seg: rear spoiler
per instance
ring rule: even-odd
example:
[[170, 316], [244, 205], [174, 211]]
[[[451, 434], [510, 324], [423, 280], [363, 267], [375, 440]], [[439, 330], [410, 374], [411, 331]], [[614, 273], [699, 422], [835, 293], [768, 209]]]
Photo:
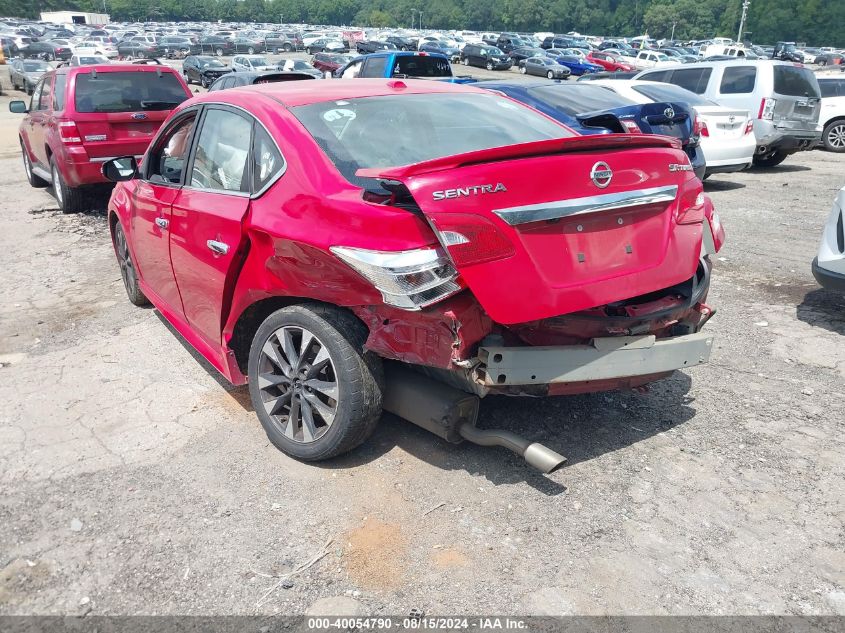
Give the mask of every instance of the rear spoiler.
[[470, 165], [505, 160], [583, 151], [653, 147], [682, 149], [679, 139], [657, 135], [633, 134], [610, 134], [606, 135], [575, 136], [566, 138], [545, 140], [480, 150], [434, 159], [404, 166], [376, 168], [363, 168], [356, 171], [356, 176], [363, 178], [375, 178], [391, 180], [397, 180], [421, 174], [448, 170]]

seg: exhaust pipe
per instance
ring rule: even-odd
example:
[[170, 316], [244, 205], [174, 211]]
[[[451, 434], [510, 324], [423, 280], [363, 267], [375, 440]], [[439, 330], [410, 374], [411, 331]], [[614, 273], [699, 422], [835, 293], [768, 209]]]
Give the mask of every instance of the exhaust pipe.
[[463, 438], [473, 443], [484, 446], [501, 446], [523, 457], [528, 464], [544, 473], [548, 474], [558, 469], [566, 462], [566, 458], [540, 443], [532, 442], [509, 431], [497, 430], [482, 430], [465, 423], [459, 427], [458, 431]]
[[453, 443], [460, 443], [463, 439], [482, 446], [501, 446], [523, 457], [528, 464], [547, 474], [557, 470], [567, 459], [540, 443], [532, 442], [509, 431], [497, 430], [480, 430], [475, 427], [480, 401], [478, 396], [459, 390], [409, 369], [399, 363], [389, 363], [385, 368], [385, 390], [383, 396], [383, 409], [403, 418]]

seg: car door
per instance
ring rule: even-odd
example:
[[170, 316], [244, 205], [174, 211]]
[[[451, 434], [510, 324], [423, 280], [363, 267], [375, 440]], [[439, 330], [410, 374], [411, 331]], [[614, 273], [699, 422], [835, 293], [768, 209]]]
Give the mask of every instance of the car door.
[[250, 116], [237, 109], [220, 105], [207, 105], [203, 114], [185, 187], [179, 191], [173, 203], [173, 218], [170, 234], [170, 255], [174, 273], [181, 295], [186, 319], [194, 331], [214, 349], [220, 349], [225, 294], [228, 288], [227, 282], [240, 265], [245, 243], [242, 223], [249, 207], [252, 171], [250, 156], [253, 123]]
[[130, 195], [129, 234], [137, 269], [145, 291], [157, 306], [183, 318], [182, 304], [170, 261], [169, 244], [172, 219], [172, 204], [184, 182], [187, 161], [200, 109], [196, 107], [187, 110], [171, 122], [158, 137], [147, 153], [144, 168]]
[[47, 136], [50, 125], [54, 123], [52, 115], [52, 86], [54, 75], [50, 74], [41, 79], [41, 90], [37, 93], [38, 99], [33, 98], [29, 120], [30, 124], [30, 146], [36, 161], [46, 168], [49, 168], [49, 163], [47, 146], [48, 142]]

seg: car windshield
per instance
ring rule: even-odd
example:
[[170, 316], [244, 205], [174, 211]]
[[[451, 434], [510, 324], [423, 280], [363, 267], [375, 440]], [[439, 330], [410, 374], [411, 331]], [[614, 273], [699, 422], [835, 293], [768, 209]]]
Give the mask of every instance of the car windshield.
[[45, 62], [39, 61], [24, 61], [23, 64], [23, 72], [44, 72], [50, 70], [51, 66]]
[[636, 103], [603, 87], [581, 83], [580, 84], [566, 85], [551, 84], [531, 89], [530, 93], [535, 97], [556, 108], [572, 116], [586, 112], [626, 106]]
[[266, 58], [261, 57], [259, 58], [249, 58], [248, 61], [249, 65], [253, 67], [265, 66], [268, 65]]
[[201, 68], [212, 67], [225, 67], [225, 64], [216, 59], [200, 59], [197, 65]]
[[670, 84], [662, 84], [658, 85], [633, 85], [632, 88], [636, 91], [652, 100], [661, 102], [666, 101], [684, 102], [692, 106], [710, 106], [719, 105], [714, 102], [681, 87]]
[[354, 174], [358, 169], [400, 166], [471, 151], [555, 138], [573, 136], [572, 132], [538, 113], [497, 95], [463, 94], [417, 94], [404, 96], [384, 96], [324, 102], [290, 108], [294, 114], [345, 177], [352, 182], [362, 183]]
[[169, 110], [189, 98], [179, 81], [174, 73], [142, 72], [116, 72], [86, 73], [77, 76], [75, 96], [76, 110], [81, 113], [104, 112], [129, 112], [143, 110]]
[[774, 92], [782, 95], [812, 97], [820, 98], [820, 94], [817, 81], [812, 71], [807, 68], [788, 65], [774, 65]]

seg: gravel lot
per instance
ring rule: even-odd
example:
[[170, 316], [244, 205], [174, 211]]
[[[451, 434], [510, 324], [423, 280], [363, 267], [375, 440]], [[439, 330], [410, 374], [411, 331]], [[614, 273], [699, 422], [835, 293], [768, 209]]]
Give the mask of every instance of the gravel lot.
[[[372, 440], [348, 457], [320, 465], [298, 464], [270, 446], [250, 406], [247, 389], [227, 387], [165, 323], [155, 310], [133, 308], [127, 301], [109, 241], [104, 213], [62, 216], [48, 193], [27, 186], [17, 147], [17, 116], [8, 113], [9, 94], [0, 98], [0, 279], [0, 400], [0, 614], [230, 614], [301, 613], [322, 598], [344, 597], [349, 608], [372, 614], [406, 614], [414, 607], [428, 614], [845, 614], [845, 298], [818, 290], [809, 269], [834, 194], [844, 182], [845, 157], [817, 151], [794, 156], [777, 169], [714, 177], [706, 185], [725, 223], [729, 241], [717, 260], [709, 303], [719, 311], [706, 327], [718, 337], [711, 364], [657, 383], [646, 394], [618, 393], [551, 399], [484, 399], [482, 425], [509, 429], [547, 444], [569, 458], [569, 466], [546, 478], [504, 450], [448, 444], [404, 421], [386, 415]], [[279, 577], [324, 554], [316, 563], [282, 583]]]

